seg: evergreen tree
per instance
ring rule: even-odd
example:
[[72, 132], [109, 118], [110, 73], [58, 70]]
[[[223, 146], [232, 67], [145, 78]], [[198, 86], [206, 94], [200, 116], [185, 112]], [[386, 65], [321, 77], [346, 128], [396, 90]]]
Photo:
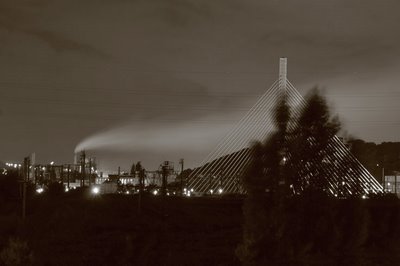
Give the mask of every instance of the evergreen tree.
[[282, 201], [287, 190], [282, 188], [285, 188], [284, 166], [286, 145], [287, 131], [290, 116], [286, 98], [282, 97], [275, 108], [274, 115], [274, 121], [276, 130], [268, 140], [264, 143], [257, 142], [252, 145], [252, 160], [243, 177], [243, 182], [244, 186], [247, 191], [247, 197], [244, 203], [243, 209], [244, 215], [244, 230], [243, 243], [237, 248], [237, 255], [244, 265], [253, 265], [264, 264], [279, 256], [280, 243], [282, 243], [283, 221], [282, 215], [284, 215]]
[[329, 160], [329, 155], [336, 151], [331, 150], [330, 145], [334, 136], [338, 132], [340, 125], [337, 118], [332, 118], [329, 111], [325, 98], [320, 93], [317, 89], [313, 89], [306, 99], [305, 105], [296, 122], [291, 134], [289, 146], [290, 154], [288, 169], [290, 171], [289, 178], [295, 192], [300, 193], [304, 190], [309, 189], [319, 191], [325, 190], [328, 186], [328, 181], [330, 177], [326, 174], [325, 170], [332, 166], [335, 162]]
[[255, 143], [252, 148], [252, 161], [242, 178], [244, 186], [248, 194], [243, 206], [244, 217], [243, 236], [243, 243], [237, 248], [237, 255], [244, 265], [253, 265], [306, 263], [313, 252], [327, 252], [337, 246], [337, 240], [333, 241], [329, 247], [321, 246], [324, 242], [335, 229], [333, 221], [334, 213], [325, 207], [330, 205], [331, 200], [325, 190], [328, 186], [329, 176], [324, 172], [324, 167], [331, 167], [335, 162], [328, 160], [333, 151], [329, 145], [339, 129], [339, 124], [336, 118], [332, 118], [325, 100], [315, 88], [308, 96], [301, 112], [295, 113], [292, 117], [285, 97], [281, 98], [276, 106], [274, 114], [274, 123], [276, 130], [264, 143]]

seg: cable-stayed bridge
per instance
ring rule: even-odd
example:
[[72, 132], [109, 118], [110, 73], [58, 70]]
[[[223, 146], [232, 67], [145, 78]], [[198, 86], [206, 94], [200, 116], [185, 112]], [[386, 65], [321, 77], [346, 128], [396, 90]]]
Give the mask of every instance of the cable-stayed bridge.
[[[287, 78], [287, 58], [280, 58], [279, 77], [237, 124], [216, 147], [190, 175], [187, 184], [187, 192], [191, 192], [211, 194], [232, 193], [246, 193], [242, 185], [240, 176], [252, 160], [251, 144], [255, 141], [264, 141], [275, 129], [273, 121], [275, 105], [282, 95], [284, 93], [292, 115], [299, 116], [306, 104], [302, 96]], [[382, 186], [351, 153], [342, 141], [335, 135], [326, 146], [329, 151], [323, 156], [329, 163], [320, 167], [326, 177], [327, 191], [333, 195], [360, 195], [364, 196], [371, 193], [378, 193], [383, 192]], [[305, 177], [304, 183], [308, 182], [309, 177]], [[300, 172], [306, 169], [299, 169]]]

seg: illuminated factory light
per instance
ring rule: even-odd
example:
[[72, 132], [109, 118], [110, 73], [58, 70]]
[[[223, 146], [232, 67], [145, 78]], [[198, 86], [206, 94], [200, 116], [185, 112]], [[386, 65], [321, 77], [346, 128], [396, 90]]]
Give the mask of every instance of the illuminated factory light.
[[94, 194], [98, 194], [100, 191], [98, 187], [93, 187], [92, 190], [93, 195]]
[[54, 165], [54, 161], [52, 161], [51, 160], [50, 165]]
[[35, 191], [40, 194], [41, 193], [45, 190], [43, 188], [39, 188]]
[[222, 194], [223, 190], [224, 189], [220, 188], [218, 190], [219, 194]]
[[154, 195], [157, 195], [158, 193], [157, 189], [156, 191], [155, 189], [153, 192]]
[[213, 192], [213, 189], [210, 189], [210, 194], [213, 194], [214, 190]]

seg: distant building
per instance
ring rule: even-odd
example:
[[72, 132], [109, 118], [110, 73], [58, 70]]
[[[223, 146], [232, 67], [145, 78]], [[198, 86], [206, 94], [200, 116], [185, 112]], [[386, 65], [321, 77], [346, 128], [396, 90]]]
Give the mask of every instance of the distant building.
[[385, 176], [384, 181], [383, 187], [385, 192], [390, 193], [397, 194], [395, 195], [400, 196], [400, 175], [388, 175], [390, 176]]

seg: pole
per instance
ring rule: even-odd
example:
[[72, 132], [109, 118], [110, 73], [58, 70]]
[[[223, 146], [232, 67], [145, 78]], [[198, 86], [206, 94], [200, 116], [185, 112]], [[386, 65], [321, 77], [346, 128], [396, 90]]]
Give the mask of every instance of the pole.
[[67, 187], [69, 191], [70, 187], [70, 164], [68, 164], [68, 167], [67, 172], [68, 170], [67, 175]]
[[37, 171], [38, 171], [36, 166], [34, 165], [32, 165], [32, 167], [34, 170], [33, 174], [34, 173], [33, 177], [34, 179], [34, 185], [36, 186], [34, 186], [36, 189], [37, 181]]
[[85, 151], [82, 151], [81, 156], [81, 187], [84, 187], [85, 183], [84, 185], [85, 179], [85, 165], [86, 167], [85, 163], [86, 159]]
[[167, 177], [168, 165], [163, 164], [161, 170], [162, 168], [162, 184], [161, 191], [162, 196], [166, 196], [166, 188], [167, 182], [166, 182]]
[[64, 165], [61, 165], [60, 168], [61, 168], [60, 171], [60, 177], [62, 185], [64, 185]]
[[384, 167], [382, 167], [382, 173], [383, 187], [384, 193], [386, 190], [386, 182], [385, 178]]
[[27, 157], [25, 158], [24, 159], [24, 165], [23, 182], [22, 200], [22, 220], [25, 220], [26, 216], [26, 191], [27, 181], [29, 174], [29, 158]]
[[91, 173], [92, 169], [91, 171], [92, 167], [92, 160], [93, 159], [89, 158], [89, 178], [88, 176], [89, 182], [89, 188], [91, 185]]
[[34, 180], [35, 185], [36, 183], [36, 170], [35, 166], [36, 162], [36, 157], [35, 153], [32, 153], [30, 157], [30, 164], [32, 167], [31, 174], [32, 172], [32, 177]]
[[180, 161], [181, 167], [181, 174], [180, 172], [181, 176], [181, 195], [183, 195], [183, 174], [184, 164], [184, 160], [183, 157]]

